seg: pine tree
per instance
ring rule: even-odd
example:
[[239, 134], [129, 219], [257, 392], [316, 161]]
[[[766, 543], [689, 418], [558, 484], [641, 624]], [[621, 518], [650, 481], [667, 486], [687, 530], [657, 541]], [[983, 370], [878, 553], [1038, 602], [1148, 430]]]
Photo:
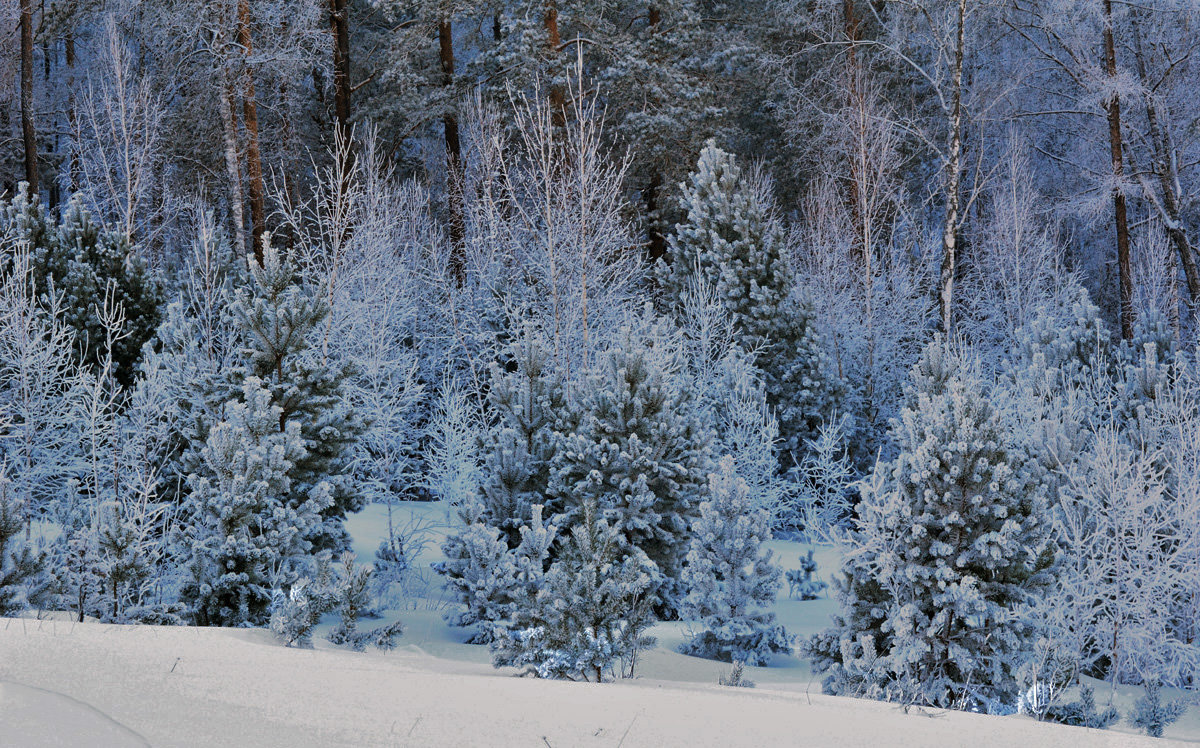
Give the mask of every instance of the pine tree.
[[182, 598], [191, 605], [193, 618], [200, 625], [266, 625], [273, 588], [292, 581], [298, 562], [312, 549], [307, 537], [321, 522], [321, 512], [331, 504], [330, 488], [319, 483], [303, 503], [293, 504], [293, 471], [306, 454], [299, 422], [281, 421], [284, 409], [273, 403], [271, 392], [255, 377], [247, 377], [242, 386], [242, 398], [228, 402], [224, 421], [212, 429], [203, 452], [207, 470], [193, 475], [190, 512], [193, 524], [187, 531], [191, 554], [191, 578], [182, 590]]
[[447, 560], [436, 562], [433, 569], [444, 577], [447, 589], [463, 608], [446, 612], [445, 618], [452, 626], [476, 627], [469, 641], [484, 644], [492, 639], [494, 625], [507, 619], [512, 612], [511, 590], [516, 572], [515, 561], [503, 532], [484, 521], [482, 503], [477, 499], [472, 499], [458, 510], [463, 529], [447, 538], [441, 548]]
[[510, 348], [506, 372], [497, 364], [493, 364], [488, 402], [497, 419], [484, 469], [482, 496], [486, 521], [504, 532], [510, 549], [520, 543], [520, 530], [530, 519], [530, 507], [536, 503], [545, 504], [551, 480], [551, 463], [558, 445], [558, 435], [574, 429], [574, 412], [567, 405], [564, 384], [535, 331], [527, 327]]
[[1051, 561], [1043, 486], [1022, 451], [1013, 447], [1002, 421], [990, 405], [977, 378], [936, 340], [916, 368], [908, 403], [891, 429], [900, 454], [892, 461], [879, 463], [864, 484], [858, 512], [858, 549], [848, 557], [836, 586], [842, 610], [831, 627], [806, 645], [830, 692], [891, 698], [946, 707], [975, 705], [1015, 694], [1014, 670], [1030, 625], [1014, 614], [1048, 578], [1042, 572]]
[[618, 345], [609, 350], [581, 394], [579, 427], [572, 433], [562, 435], [552, 462], [553, 475], [551, 489], [559, 526], [570, 526], [582, 520], [583, 506], [593, 502], [600, 517], [621, 536], [624, 550], [641, 549], [657, 568], [655, 594], [662, 600], [664, 614], [674, 612], [682, 596], [681, 573], [691, 523], [703, 494], [708, 463], [708, 434], [694, 414], [695, 405], [687, 383], [678, 373], [668, 370], [663, 357], [654, 351], [666, 344], [660, 327], [643, 336], [626, 327]]
[[791, 270], [786, 263], [781, 233], [762, 194], [744, 176], [732, 157], [710, 141], [702, 152], [689, 184], [683, 185], [683, 203], [688, 216], [670, 238], [667, 255], [670, 264], [659, 264], [659, 279], [668, 308], [679, 314], [686, 294], [699, 280], [714, 287], [718, 299], [733, 321], [737, 344], [745, 351], [752, 353], [764, 374], [767, 394], [779, 421], [783, 449], [798, 455], [834, 408], [841, 388], [828, 374], [823, 346], [816, 325], [814, 307], [794, 294]]
[[0, 617], [11, 617], [23, 611], [27, 607], [29, 590], [36, 582], [42, 570], [42, 558], [35, 554], [22, 538], [24, 522], [16, 503], [10, 496], [9, 482], [6, 476], [0, 476]]
[[781, 569], [772, 562], [772, 553], [760, 547], [770, 536], [769, 517], [763, 508], [755, 506], [746, 483], [738, 475], [732, 458], [726, 457], [720, 461], [717, 472], [709, 476], [708, 497], [700, 506], [700, 515], [694, 522], [692, 539], [682, 577], [688, 592], [682, 607], [683, 616], [701, 620], [703, 629], [680, 648], [683, 653], [759, 666], [768, 664], [773, 653], [791, 651], [791, 640], [770, 610], [780, 586]]
[[[77, 195], [67, 204], [58, 220], [46, 214], [39, 202], [26, 191], [22, 191], [9, 203], [0, 203], [0, 230], [11, 232], [17, 241], [28, 245], [30, 253], [30, 279], [44, 306], [50, 306], [50, 295], [61, 295], [61, 320], [76, 332], [76, 344], [84, 362], [97, 366], [111, 353], [116, 379], [124, 386], [131, 386], [144, 344], [152, 338], [159, 323], [164, 294], [160, 283], [125, 237], [95, 224]], [[124, 320], [122, 335], [112, 341], [110, 351], [100, 310], [107, 296], [122, 309]]]
[[330, 309], [317, 294], [302, 287], [290, 262], [267, 239], [264, 249], [262, 265], [251, 264], [252, 285], [238, 290], [230, 310], [245, 339], [244, 365], [232, 375], [233, 384], [246, 377], [255, 377], [270, 390], [272, 402], [282, 410], [279, 423], [294, 422], [299, 429], [304, 448], [290, 474], [288, 501], [295, 509], [305, 504], [322, 485], [333, 501], [322, 511], [323, 523], [311, 529], [309, 538], [318, 549], [347, 549], [350, 540], [342, 524], [347, 513], [359, 511], [366, 501], [352, 478], [353, 445], [366, 428], [357, 412], [346, 403], [345, 382], [352, 372], [347, 366], [334, 364], [314, 347]]
[[1176, 722], [1188, 708], [1186, 702], [1181, 700], [1174, 701], [1164, 705], [1161, 700], [1161, 681], [1151, 680], [1144, 683], [1145, 693], [1135, 703], [1133, 712], [1129, 717], [1130, 724], [1143, 730], [1149, 737], [1162, 738], [1164, 728]]
[[[632, 675], [638, 651], [652, 643], [643, 633], [653, 618], [652, 613], [655, 566], [639, 548], [624, 549], [620, 532], [599, 517], [594, 500], [586, 500], [579, 523], [575, 525], [562, 555], [542, 574], [536, 552], [525, 554], [533, 563], [525, 565], [524, 581], [515, 588], [514, 617], [509, 626], [500, 630], [492, 645], [493, 665], [522, 667], [542, 677], [602, 681], [618, 659], [623, 664], [621, 675]], [[534, 549], [548, 548], [546, 533], [528, 533]]]
[[511, 614], [511, 586], [517, 560], [511, 555], [521, 546], [525, 535], [533, 529], [533, 507], [545, 505], [551, 477], [551, 460], [557, 446], [559, 433], [569, 428], [573, 413], [566, 407], [564, 387], [533, 329], [527, 327], [508, 350], [506, 366], [492, 365], [489, 404], [498, 421], [492, 429], [480, 493], [459, 507], [460, 530], [448, 537], [442, 548], [447, 560], [434, 567], [445, 577], [447, 586], [464, 608], [446, 613], [452, 625], [477, 627], [471, 641], [491, 641], [491, 627]]

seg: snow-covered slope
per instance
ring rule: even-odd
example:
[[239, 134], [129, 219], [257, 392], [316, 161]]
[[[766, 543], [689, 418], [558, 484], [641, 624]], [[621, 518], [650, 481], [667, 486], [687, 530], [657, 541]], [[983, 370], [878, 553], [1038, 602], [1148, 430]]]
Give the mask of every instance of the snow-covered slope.
[[905, 712], [889, 704], [759, 688], [752, 690], [646, 680], [597, 685], [515, 678], [472, 663], [436, 658], [411, 647], [388, 654], [360, 654], [330, 650], [301, 651], [280, 647], [264, 631], [120, 626], [4, 618], [0, 626], [0, 742], [7, 746], [69, 745], [122, 746], [588, 746], [870, 746], [1165, 746], [1171, 743], [1127, 735], [1042, 724], [1021, 717], [991, 717], [960, 713]]

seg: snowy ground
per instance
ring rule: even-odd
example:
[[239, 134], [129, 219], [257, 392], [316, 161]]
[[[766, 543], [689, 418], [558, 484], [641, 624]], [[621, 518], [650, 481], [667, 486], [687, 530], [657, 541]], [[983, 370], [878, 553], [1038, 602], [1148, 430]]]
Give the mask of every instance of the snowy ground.
[[[446, 626], [440, 615], [447, 604], [433, 575], [416, 578], [398, 614], [408, 627], [396, 652], [358, 654], [339, 650], [318, 639], [315, 652], [283, 648], [266, 631], [112, 626], [63, 620], [0, 619], [0, 746], [80, 745], [501, 746], [727, 746], [731, 745], [892, 746], [1114, 746], [1167, 745], [1173, 742], [1136, 737], [1124, 725], [1106, 732], [1041, 724], [1024, 717], [991, 717], [952, 712], [903, 711], [889, 704], [823, 696], [805, 661], [780, 656], [771, 668], [747, 668], [756, 689], [730, 689], [715, 684], [728, 665], [677, 654], [673, 648], [688, 635], [684, 624], [663, 624], [655, 630], [660, 646], [643, 657], [636, 680], [602, 685], [539, 681], [492, 670], [485, 647], [463, 644], [464, 633]], [[806, 602], [781, 599], [776, 610], [789, 631], [803, 635], [823, 627], [835, 605], [828, 599]], [[394, 521], [423, 523], [431, 535], [420, 565], [434, 558], [450, 518], [442, 504], [413, 504], [397, 510]], [[359, 557], [369, 561], [386, 527], [385, 509], [373, 506], [349, 522]], [[1198, 708], [1166, 732], [1169, 738], [1200, 740]], [[802, 545], [777, 540], [771, 544], [785, 568], [795, 567]], [[827, 547], [817, 551], [822, 576], [836, 568], [837, 552]], [[1118, 691], [1118, 707], [1125, 711], [1137, 689]]]

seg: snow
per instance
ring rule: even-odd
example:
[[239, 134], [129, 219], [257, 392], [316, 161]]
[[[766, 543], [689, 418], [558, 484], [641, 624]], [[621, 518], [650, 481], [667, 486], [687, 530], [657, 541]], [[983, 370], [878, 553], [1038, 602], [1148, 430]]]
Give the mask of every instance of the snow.
[[[1171, 745], [1150, 738], [1042, 724], [1026, 719], [914, 710], [905, 715], [896, 705], [762, 687], [753, 690], [677, 683], [655, 678], [600, 685], [513, 678], [480, 664], [472, 667], [423, 653], [417, 646], [386, 654], [359, 654], [327, 649], [305, 651], [282, 648], [265, 631], [108, 625], [10, 619], [0, 622], [0, 733], [8, 745], [72, 744], [72, 738], [86, 734], [85, 745], [735, 746], [777, 744], [868, 746], [1134, 746]], [[711, 674], [717, 667], [713, 662], [702, 665]], [[31, 737], [10, 744], [9, 736]]]
[[[644, 654], [635, 680], [598, 685], [519, 678], [492, 668], [486, 647], [465, 644], [466, 633], [441, 621], [446, 603], [434, 581], [413, 586], [429, 594], [406, 599], [406, 610], [388, 614], [402, 618], [408, 628], [395, 652], [353, 653], [335, 648], [322, 639], [332, 621], [316, 633], [316, 650], [286, 649], [265, 630], [80, 624], [55, 616], [45, 620], [0, 618], [0, 743], [8, 746], [78, 745], [115, 746], [235, 745], [342, 746], [690, 746], [772, 745], [853, 746], [1169, 746], [1174, 742], [1135, 736], [1123, 724], [1107, 732], [1039, 723], [1024, 717], [1002, 717], [913, 709], [908, 714], [893, 704], [824, 696], [806, 661], [778, 654], [770, 667], [745, 669], [756, 689], [725, 688], [715, 685], [727, 664], [679, 654], [674, 648], [688, 637], [687, 623], [661, 623], [653, 629], [660, 646]], [[788, 600], [785, 592], [774, 607], [781, 623], [802, 637], [824, 626], [837, 605], [828, 597], [808, 602]], [[393, 509], [393, 521], [421, 520], [432, 529], [418, 568], [441, 556], [437, 547], [451, 524], [446, 505], [414, 502]], [[386, 529], [386, 507], [371, 506], [348, 522], [360, 559], [368, 561]], [[807, 545], [778, 539], [766, 543], [786, 569], [797, 564]], [[821, 579], [838, 567], [838, 549], [822, 545], [815, 549]], [[1196, 716], [1190, 714], [1167, 730], [1167, 737], [1200, 737]], [[1118, 689], [1118, 704], [1125, 713], [1140, 689]], [[1105, 700], [1108, 685], [1097, 684], [1097, 700]]]

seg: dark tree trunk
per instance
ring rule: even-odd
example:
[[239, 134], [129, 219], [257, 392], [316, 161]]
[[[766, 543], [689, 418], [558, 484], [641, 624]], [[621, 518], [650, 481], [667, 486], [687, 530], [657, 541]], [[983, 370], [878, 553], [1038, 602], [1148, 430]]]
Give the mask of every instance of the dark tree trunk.
[[447, 169], [446, 187], [449, 216], [450, 251], [449, 270], [457, 285], [461, 286], [464, 280], [465, 257], [464, 252], [464, 242], [465, 228], [461, 187], [461, 146], [454, 91], [454, 78], [455, 62], [453, 44], [453, 31], [450, 19], [446, 18], [439, 23], [439, 58], [442, 74], [442, 83], [447, 93], [446, 109], [443, 116]]
[[350, 53], [348, 0], [330, 0], [330, 27], [333, 40], [333, 62], [335, 113], [335, 125], [344, 141], [349, 139], [350, 130], [351, 108]]
[[25, 179], [29, 185], [30, 193], [35, 196], [39, 193], [39, 181], [36, 136], [33, 117], [33, 63], [32, 0], [20, 0], [20, 52], [21, 56], [20, 91], [23, 142], [25, 163]]
[[262, 238], [265, 232], [265, 193], [261, 154], [259, 144], [259, 128], [254, 80], [249, 60], [253, 50], [251, 32], [251, 21], [249, 0], [239, 0], [238, 9], [237, 37], [244, 56], [242, 76], [243, 115], [247, 138], [246, 147], [246, 167], [251, 213], [251, 234], [254, 257], [260, 265], [263, 260]]
[[[544, 25], [547, 35], [547, 53], [552, 61], [560, 55], [561, 38], [558, 23], [558, 13], [556, 0], [547, 0], [545, 6]], [[566, 119], [566, 101], [564, 89], [561, 84], [554, 83], [550, 86], [549, 99], [552, 109], [552, 122], [557, 127], [565, 126]]]
[[[1113, 193], [1114, 215], [1117, 241], [1120, 305], [1120, 321], [1122, 337], [1126, 339], [1132, 338], [1133, 328], [1132, 280], [1126, 198], [1121, 183], [1124, 176], [1123, 149], [1121, 126], [1121, 112], [1119, 96], [1114, 92], [1105, 105], [1108, 120], [1111, 167], [1115, 182]], [[1117, 74], [1112, 11], [1112, 0], [1104, 0], [1104, 54], [1106, 73], [1111, 79], [1115, 79]]]

